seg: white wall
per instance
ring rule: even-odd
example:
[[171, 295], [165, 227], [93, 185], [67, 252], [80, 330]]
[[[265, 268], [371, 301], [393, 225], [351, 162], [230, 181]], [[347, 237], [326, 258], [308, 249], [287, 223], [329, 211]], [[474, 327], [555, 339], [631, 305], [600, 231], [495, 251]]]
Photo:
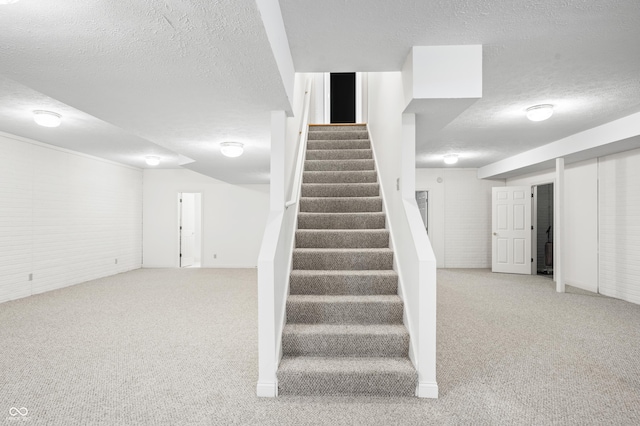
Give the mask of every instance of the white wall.
[[202, 267], [220, 267], [245, 268], [256, 267], [259, 250], [269, 209], [269, 185], [232, 185], [185, 169], [159, 170], [146, 169], [144, 173], [143, 210], [143, 267], [178, 267], [179, 263], [178, 192], [202, 192]]
[[476, 169], [420, 168], [416, 170], [416, 190], [429, 190], [429, 236], [436, 256], [438, 268], [491, 268], [491, 188], [495, 186], [505, 186], [505, 180], [478, 180]]
[[[142, 204], [142, 174], [140, 170], [7, 134], [0, 134], [0, 302], [19, 298], [138, 268], [141, 263]], [[29, 282], [29, 274], [33, 274], [33, 280]]]
[[[565, 251], [564, 255], [565, 265], [564, 271], [566, 284], [594, 292], [598, 292], [598, 161], [594, 159], [565, 166], [565, 236], [564, 243]], [[548, 170], [513, 178], [507, 179], [507, 185], [512, 186], [524, 185], [529, 186], [555, 182], [555, 170]]]
[[640, 149], [601, 158], [599, 162], [599, 210], [600, 218], [599, 245], [600, 249], [599, 284], [600, 293], [640, 304]]

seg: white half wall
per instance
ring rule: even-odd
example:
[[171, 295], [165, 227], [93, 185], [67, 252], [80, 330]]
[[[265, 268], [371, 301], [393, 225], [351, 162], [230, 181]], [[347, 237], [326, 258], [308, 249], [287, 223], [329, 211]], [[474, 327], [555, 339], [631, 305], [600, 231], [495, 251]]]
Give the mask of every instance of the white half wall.
[[[564, 281], [568, 285], [594, 292], [598, 292], [598, 159], [593, 159], [565, 166], [565, 222], [564, 245]], [[507, 179], [507, 185], [512, 186], [524, 185], [529, 186], [553, 183], [555, 179], [555, 169], [543, 171]]]
[[16, 299], [139, 268], [141, 264], [142, 218], [142, 174], [141, 170], [0, 132], [0, 302]]
[[428, 209], [429, 223], [429, 236], [439, 268], [491, 268], [491, 187], [506, 185], [504, 179], [490, 180], [481, 180], [477, 178], [477, 169], [429, 168], [417, 168], [416, 173], [416, 191], [429, 191]]
[[211, 178], [186, 169], [157, 170], [145, 169], [143, 177], [143, 267], [173, 268], [179, 265], [178, 193], [185, 192], [202, 193], [202, 267], [217, 268], [249, 268], [256, 267], [259, 250], [269, 210], [269, 185], [234, 185]]

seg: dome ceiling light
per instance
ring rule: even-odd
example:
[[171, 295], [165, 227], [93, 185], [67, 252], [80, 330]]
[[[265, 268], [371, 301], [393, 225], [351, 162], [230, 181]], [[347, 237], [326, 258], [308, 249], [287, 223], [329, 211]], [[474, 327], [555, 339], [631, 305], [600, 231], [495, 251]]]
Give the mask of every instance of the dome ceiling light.
[[238, 142], [224, 142], [220, 144], [220, 148], [223, 155], [233, 158], [234, 157], [238, 157], [243, 154], [243, 144]]
[[541, 104], [543, 105], [538, 105], [527, 108], [526, 113], [527, 118], [532, 121], [542, 121], [546, 120], [551, 117], [554, 111], [553, 109], [553, 105], [549, 104]]
[[145, 159], [146, 164], [150, 166], [155, 166], [159, 165], [160, 161], [160, 157], [156, 156], [147, 156]]
[[56, 127], [60, 126], [62, 119], [61, 115], [57, 113], [49, 111], [39, 110], [35, 110], [37, 111], [33, 111], [33, 118], [35, 122], [39, 125], [46, 127]]
[[445, 164], [452, 165], [457, 163], [458, 161], [458, 155], [456, 154], [448, 154], [443, 157], [443, 159]]
[[18, 2], [20, 0], [0, 0], [0, 5], [4, 5], [11, 4]]

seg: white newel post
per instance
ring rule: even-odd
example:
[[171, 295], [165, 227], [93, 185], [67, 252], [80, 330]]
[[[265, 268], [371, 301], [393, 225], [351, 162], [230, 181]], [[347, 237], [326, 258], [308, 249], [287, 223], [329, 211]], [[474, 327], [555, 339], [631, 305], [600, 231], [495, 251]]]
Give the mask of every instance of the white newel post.
[[564, 256], [563, 255], [564, 249], [565, 199], [564, 195], [565, 189], [564, 162], [564, 158], [556, 158], [556, 171], [554, 191], [554, 236], [553, 241], [554, 263], [553, 270], [556, 283], [556, 292], [565, 293], [564, 262]]

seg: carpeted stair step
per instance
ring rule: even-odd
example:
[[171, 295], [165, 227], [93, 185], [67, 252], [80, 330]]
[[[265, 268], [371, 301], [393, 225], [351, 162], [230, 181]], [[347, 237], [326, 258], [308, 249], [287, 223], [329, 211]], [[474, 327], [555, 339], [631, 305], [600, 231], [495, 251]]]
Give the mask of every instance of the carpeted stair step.
[[397, 295], [398, 276], [396, 272], [391, 270], [292, 270], [290, 277], [290, 294], [313, 295]]
[[317, 229], [313, 230], [296, 230], [296, 248], [384, 248], [389, 247], [389, 232], [385, 229], [331, 230], [330, 229]]
[[377, 175], [375, 171], [371, 170], [369, 171], [311, 171], [303, 173], [303, 183], [377, 183]]
[[385, 228], [385, 214], [382, 212], [368, 212], [346, 213], [325, 213], [303, 212], [301, 211], [298, 216], [298, 229], [376, 229]]
[[320, 160], [305, 160], [304, 171], [345, 171], [368, 170], [375, 170], [373, 159], [352, 159], [350, 160], [336, 160], [332, 161]]
[[311, 151], [314, 150], [325, 150], [348, 149], [371, 149], [370, 139], [348, 139], [346, 140], [311, 140], [307, 142], [307, 150]]
[[331, 131], [323, 130], [321, 131], [312, 131], [308, 132], [308, 140], [340, 140], [363, 139], [368, 139], [369, 137], [367, 130], [335, 130]]
[[362, 159], [373, 159], [372, 149], [335, 149], [333, 150], [319, 150], [307, 151], [306, 160], [312, 161], [317, 160], [339, 160]]
[[342, 356], [371, 357], [397, 357], [408, 356], [409, 344], [409, 334], [403, 324], [395, 325], [378, 324], [372, 325], [314, 324], [287, 324], [283, 331], [282, 350], [284, 356], [325, 356], [329, 357]]
[[396, 295], [289, 295], [286, 304], [286, 310], [287, 324], [299, 323], [308, 324], [402, 324], [403, 312], [403, 305], [401, 299]]
[[382, 211], [382, 199], [379, 197], [359, 197], [355, 198], [347, 197], [300, 197], [300, 212], [323, 212], [330, 213], [353, 212], [378, 212]]
[[301, 196], [304, 197], [374, 197], [380, 195], [378, 183], [346, 183], [342, 184], [332, 183], [302, 183]]
[[330, 270], [388, 270], [392, 269], [393, 263], [393, 251], [388, 248], [296, 248], [293, 252], [293, 269]]
[[300, 395], [347, 396], [351, 395], [388, 397], [407, 396], [414, 396], [417, 382], [417, 373], [410, 360], [406, 357], [393, 358], [379, 357], [364, 358], [358, 357], [283, 357], [277, 374], [279, 395]]
[[367, 131], [366, 124], [323, 124], [313, 124], [309, 126], [309, 132], [337, 131], [352, 131], [350, 130], [359, 131]]

